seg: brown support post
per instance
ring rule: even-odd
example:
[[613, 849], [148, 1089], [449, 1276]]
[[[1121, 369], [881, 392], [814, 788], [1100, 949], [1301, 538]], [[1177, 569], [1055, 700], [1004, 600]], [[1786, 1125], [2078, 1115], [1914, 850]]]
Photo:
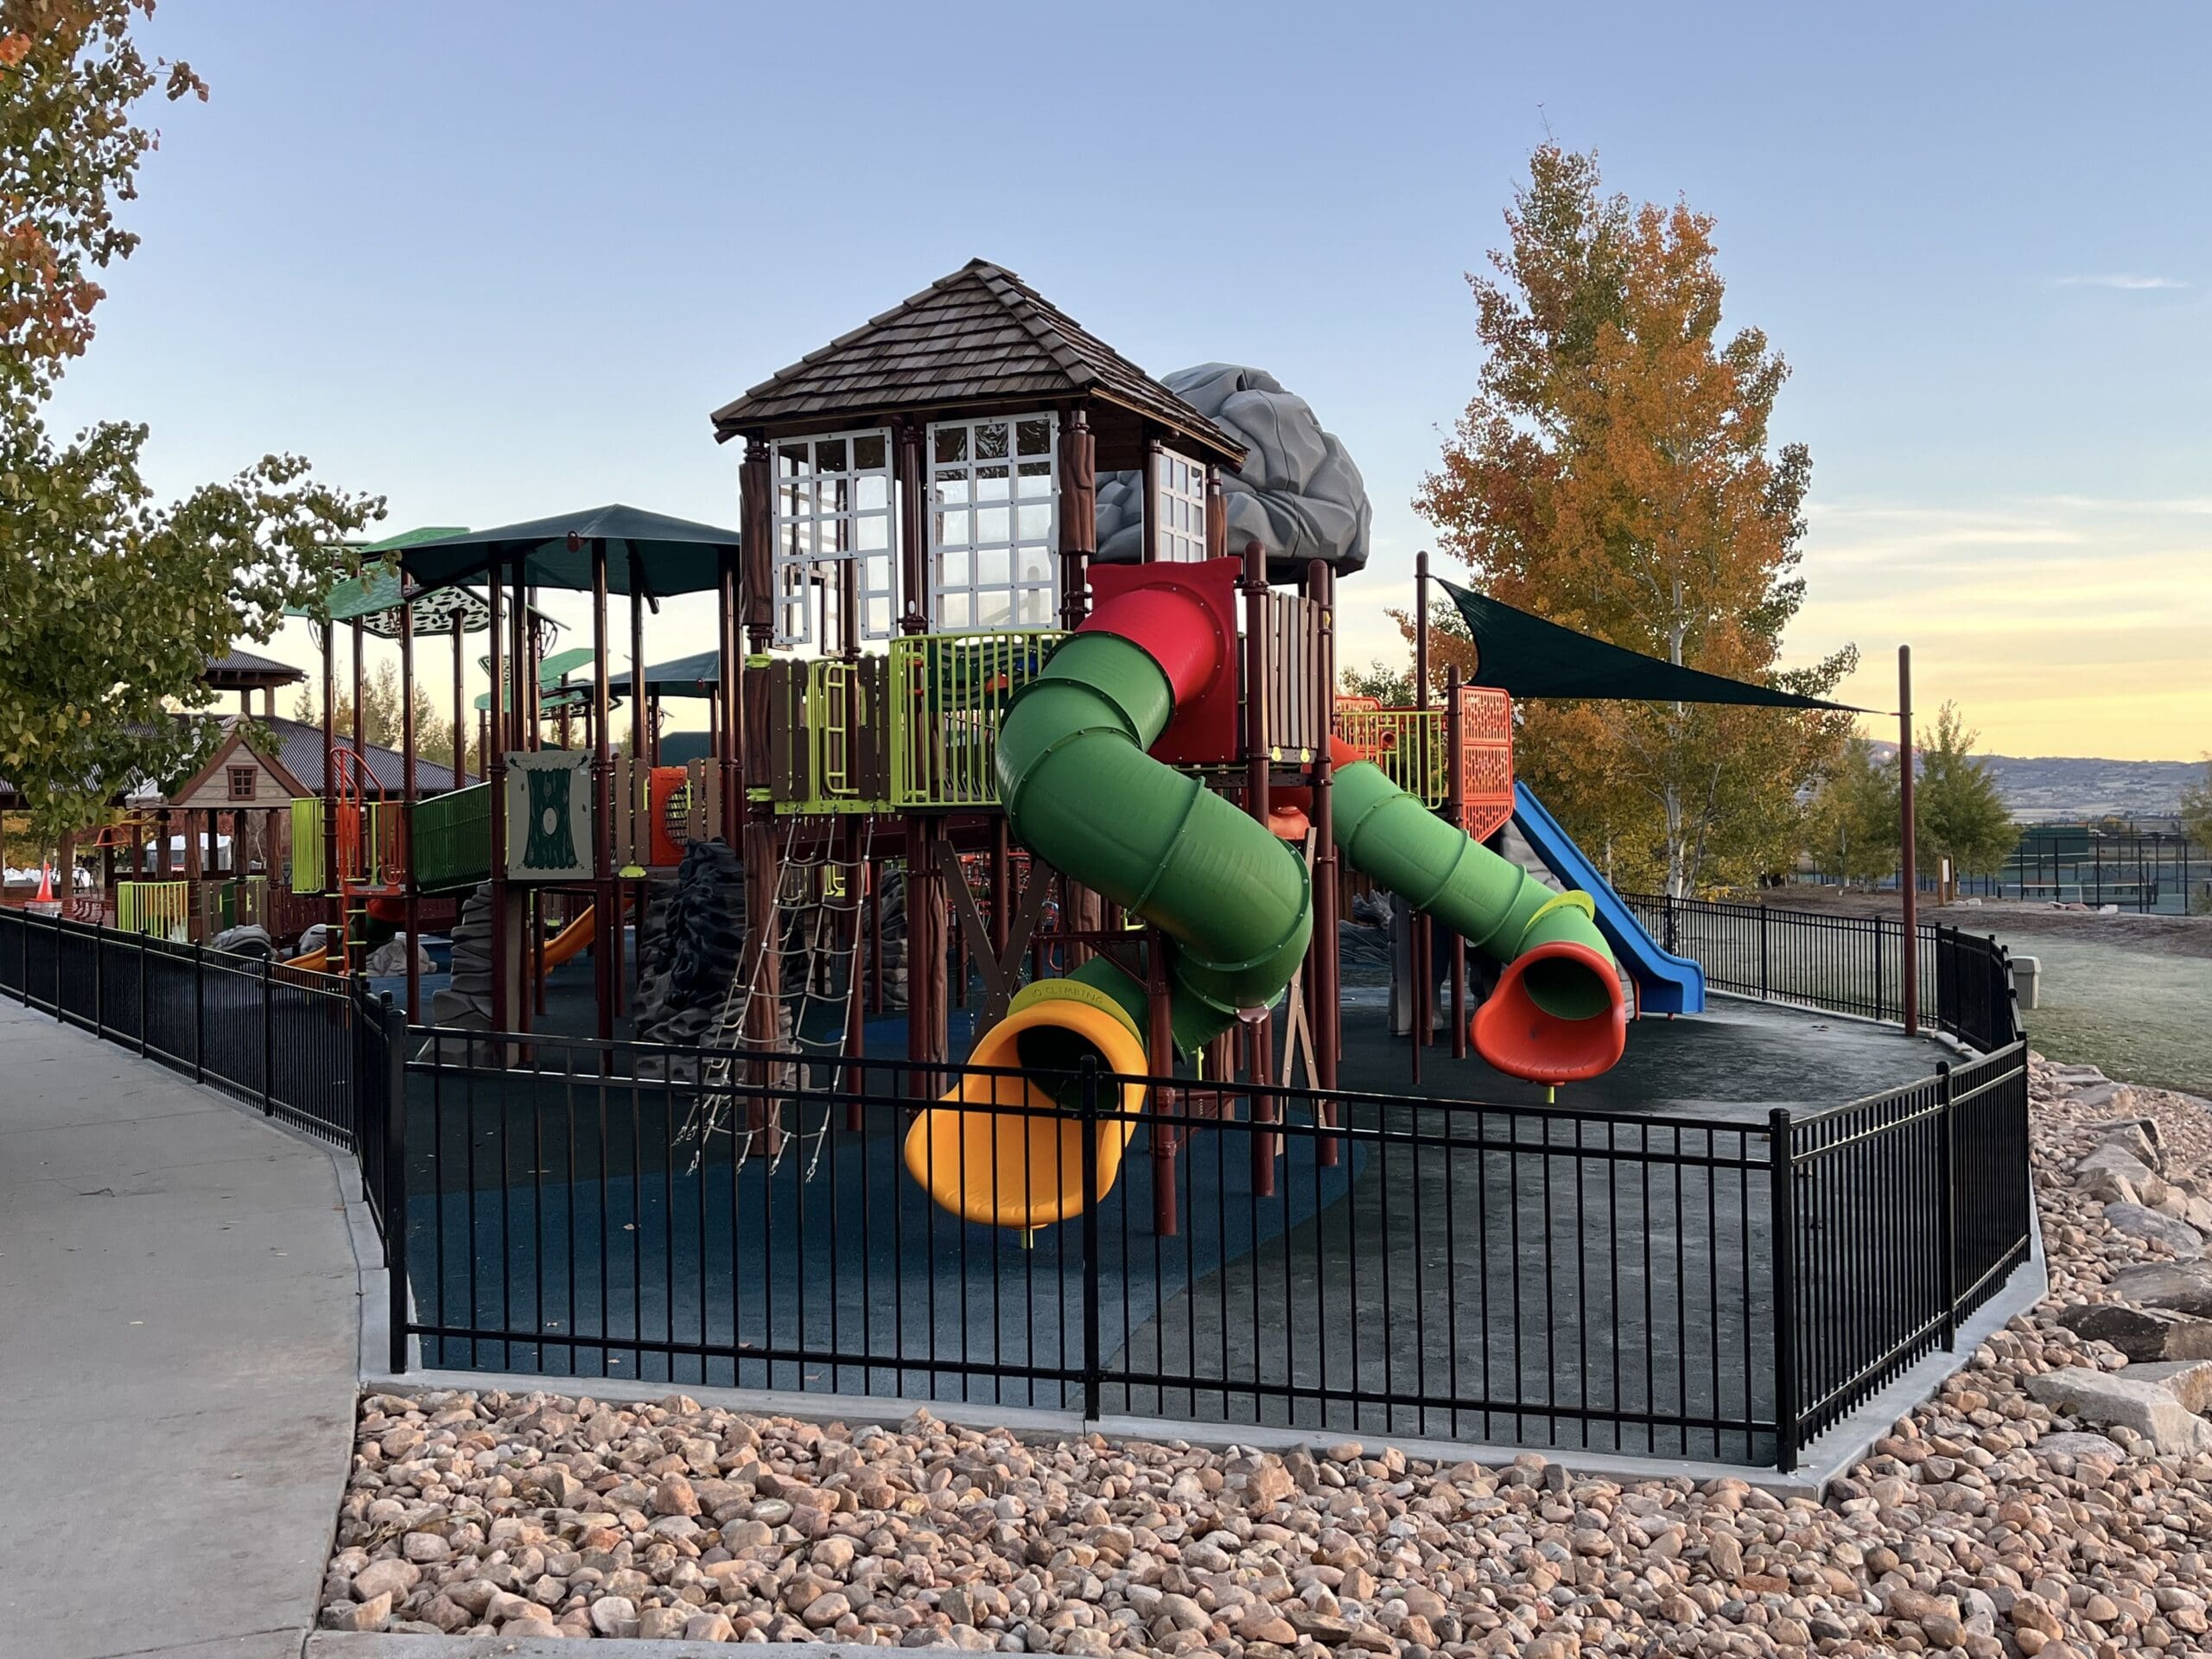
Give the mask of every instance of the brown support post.
[[[841, 815], [836, 827], [844, 842], [842, 863], [851, 869], [855, 888], [847, 897], [851, 908], [851, 932], [846, 973], [846, 1012], [845, 1054], [852, 1059], [865, 1057], [867, 1008], [863, 991], [864, 963], [869, 948], [867, 938], [868, 893], [873, 872], [862, 858], [863, 823], [857, 815]], [[846, 1122], [847, 1132], [857, 1134], [865, 1128], [865, 1111], [861, 1101], [856, 1097], [847, 1104]], [[837, 1073], [837, 1086], [855, 1090], [861, 1078], [849, 1071]]]
[[[938, 861], [945, 850], [942, 820], [934, 815], [916, 815], [908, 819], [906, 891], [908, 1007], [908, 1058], [920, 1066], [941, 1065], [945, 1057], [946, 950], [944, 898]], [[931, 1100], [938, 1091], [935, 1074], [918, 1070], [910, 1074], [910, 1092], [916, 1100]]]
[[[452, 626], [453, 663], [452, 671], [452, 702], [453, 779], [455, 788], [467, 786], [470, 779], [467, 760], [467, 722], [465, 694], [465, 640], [462, 614], [456, 609]], [[481, 767], [484, 760], [480, 751], [479, 762]]]
[[[645, 574], [633, 548], [629, 556], [632, 744], [629, 791], [621, 809], [632, 819], [635, 867], [642, 869], [650, 853], [650, 827], [638, 834], [638, 827], [645, 823], [650, 795], [643, 644]], [[618, 926], [613, 941], [618, 994], [623, 993], [625, 974], [635, 970], [628, 938]], [[637, 941], [643, 942], [648, 882], [641, 876], [631, 879], [631, 906]], [[633, 1001], [625, 995], [625, 1010], [635, 1007]]]
[[715, 756], [721, 779], [721, 810], [718, 834], [734, 854], [743, 851], [740, 830], [745, 791], [741, 744], [743, 729], [741, 657], [740, 633], [741, 578], [739, 555], [725, 550], [721, 556], [718, 627], [718, 688], [713, 708]]
[[338, 830], [336, 812], [337, 778], [335, 709], [336, 671], [335, 667], [336, 624], [334, 619], [322, 623], [322, 721], [323, 753], [322, 804], [323, 876], [327, 923], [334, 931], [334, 938], [342, 950], [344, 925], [343, 907], [337, 870]]
[[614, 984], [613, 938], [620, 928], [613, 869], [610, 812], [606, 804], [612, 800], [613, 767], [608, 736], [607, 602], [608, 591], [606, 538], [594, 537], [590, 543], [594, 643], [593, 687], [595, 738], [592, 773], [594, 804], [601, 808], [593, 814], [595, 928], [593, 952], [597, 1036], [604, 1042], [613, 1038]]
[[[1408, 960], [1413, 983], [1409, 987], [1412, 1021], [1410, 1052], [1412, 1082], [1418, 1086], [1421, 1080], [1421, 1051], [1432, 1042], [1433, 983], [1431, 924], [1427, 914], [1408, 908], [1412, 931]], [[1424, 716], [1429, 707], [1428, 589], [1429, 585], [1428, 551], [1421, 549], [1415, 557], [1415, 643], [1414, 694], [1416, 709]], [[1424, 798], [1433, 757], [1429, 723], [1423, 718], [1416, 721], [1416, 778], [1421, 780]]]
[[[353, 695], [352, 735], [353, 749], [357, 757], [365, 760], [365, 631], [363, 620], [357, 616], [351, 622], [352, 652], [352, 688]], [[365, 786], [366, 773], [364, 767]]]
[[[1338, 927], [1339, 863], [1333, 837], [1332, 760], [1327, 734], [1332, 721], [1335, 678], [1333, 570], [1324, 561], [1314, 560], [1308, 566], [1308, 592], [1322, 604], [1313, 694], [1321, 699], [1320, 730], [1325, 734], [1313, 768], [1313, 823], [1316, 839], [1314, 874], [1316, 972], [1308, 977], [1313, 988], [1310, 1022], [1315, 1046], [1315, 1069], [1320, 1088], [1331, 1091], [1338, 1086], [1341, 1036], [1338, 1001]], [[1318, 1162], [1327, 1167], [1338, 1162], [1339, 1143], [1333, 1136], [1320, 1138], [1316, 1148]], [[1326, 1120], [1333, 1125], [1338, 1115], [1333, 1104], [1325, 1109]]]
[[743, 607], [742, 620], [750, 651], [757, 654], [769, 649], [773, 635], [772, 552], [775, 543], [775, 506], [768, 444], [758, 436], [748, 438], [740, 468], [741, 548], [743, 572], [740, 587]]
[[[527, 557], [518, 556], [513, 563], [510, 594], [512, 645], [508, 725], [515, 750], [533, 753], [539, 747], [533, 716], [537, 657], [532, 589], [527, 580]], [[532, 1012], [543, 1012], [544, 981], [543, 949], [544, 888], [534, 884], [525, 889], [516, 957], [524, 994], [517, 998], [517, 1029], [531, 1030]]]
[[[1229, 528], [1224, 489], [1217, 467], [1210, 464], [1207, 468], [1205, 506], [1205, 525], [1206, 556], [1209, 559], [1227, 556]], [[1265, 581], [1266, 574], [1263, 558], [1260, 579]]]
[[505, 673], [502, 574], [495, 564], [487, 570], [487, 639], [489, 693], [481, 746], [488, 786], [490, 918], [491, 997], [490, 1020], [493, 1032], [505, 1032], [511, 1010], [508, 1005], [509, 977], [514, 969], [510, 946], [509, 900], [506, 866], [505, 747], [503, 732]]
[[1061, 429], [1058, 459], [1060, 593], [1060, 625], [1064, 630], [1073, 632], [1088, 615], [1087, 567], [1096, 550], [1096, 468], [1095, 436], [1090, 426], [1086, 409], [1080, 405], [1071, 410]]
[[155, 873], [157, 879], [166, 880], [169, 878], [172, 868], [170, 847], [171, 835], [171, 811], [163, 807], [156, 812], [156, 832], [158, 836], [155, 861]]
[[408, 1020], [424, 1024], [420, 1001], [419, 948], [420, 908], [414, 853], [415, 805], [419, 797], [414, 703], [412, 600], [404, 575], [400, 578], [401, 732], [403, 765], [402, 871], [405, 934], [405, 987]]
[[[1446, 670], [1447, 804], [1452, 826], [1465, 833], [1466, 827], [1464, 782], [1465, 724], [1457, 664]], [[1452, 1050], [1454, 1059], [1467, 1058], [1469, 1038], [1466, 1007], [1466, 940], [1455, 929], [1452, 939], [1450, 964]]]
[[[1151, 1139], [1154, 1232], [1160, 1236], [1175, 1236], [1179, 1231], [1179, 1202], [1175, 1182], [1175, 1165], [1185, 1128], [1162, 1122], [1160, 1118], [1178, 1111], [1179, 1091], [1161, 1082], [1154, 1084], [1154, 1119]], [[1147, 1001], [1147, 1065], [1154, 1079], [1167, 1079], [1174, 1075], [1175, 1057], [1172, 1026], [1171, 989], [1166, 963], [1165, 937], [1158, 928], [1147, 928], [1145, 938]]]
[[1899, 753], [1901, 825], [1902, 975], [1901, 979], [1903, 1023], [1908, 1037], [1919, 1033], [1918, 987], [1915, 733], [1913, 729], [1910, 645], [1900, 645], [1898, 652], [1899, 700]]
[[[1242, 588], [1246, 601], [1243, 712], [1247, 810], [1265, 828], [1270, 815], [1269, 778], [1272, 758], [1267, 715], [1269, 679], [1267, 621], [1269, 594], [1265, 550], [1256, 538], [1245, 543]], [[1263, 1007], [1246, 1015], [1249, 1081], [1262, 1090], [1270, 1083], [1271, 1012]], [[1259, 1197], [1273, 1197], [1279, 1137], [1270, 1133], [1254, 1133], [1249, 1136], [1254, 1192]], [[1220, 510], [1219, 480], [1209, 475], [1207, 537], [1211, 549], [1217, 523], [1225, 539], [1226, 521]], [[1275, 1122], [1277, 1103], [1273, 1096], [1258, 1091], [1250, 1096], [1250, 1116], [1256, 1121]]]

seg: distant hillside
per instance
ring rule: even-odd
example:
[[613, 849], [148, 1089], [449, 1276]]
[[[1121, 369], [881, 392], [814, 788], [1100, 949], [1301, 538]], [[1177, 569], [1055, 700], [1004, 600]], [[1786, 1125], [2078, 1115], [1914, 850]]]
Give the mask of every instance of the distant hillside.
[[[2203, 761], [2136, 761], [2082, 757], [2021, 757], [1987, 755], [1980, 757], [1993, 769], [2002, 795], [2017, 818], [2025, 822], [2075, 821], [2109, 816], [2141, 820], [2170, 819], [2177, 816], [2181, 795], [2188, 786], [2205, 780]], [[1876, 745], [1877, 753], [1886, 760], [1894, 754], [1894, 745]]]

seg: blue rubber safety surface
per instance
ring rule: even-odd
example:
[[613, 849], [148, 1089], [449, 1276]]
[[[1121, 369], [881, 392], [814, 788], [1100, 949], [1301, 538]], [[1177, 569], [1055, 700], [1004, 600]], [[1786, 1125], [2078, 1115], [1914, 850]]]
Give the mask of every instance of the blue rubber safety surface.
[[[1248, 1135], [1202, 1131], [1173, 1165], [1179, 1234], [1164, 1238], [1153, 1232], [1154, 1166], [1141, 1129], [1091, 1226], [1077, 1219], [1030, 1235], [964, 1224], [931, 1203], [903, 1167], [898, 1107], [868, 1107], [870, 1133], [849, 1132], [842, 1103], [804, 1102], [779, 1158], [726, 1122], [698, 1134], [694, 1087], [522, 1073], [410, 1078], [409, 1254], [418, 1322], [503, 1333], [499, 1340], [424, 1338], [424, 1363], [696, 1383], [840, 1391], [1050, 1407], [1078, 1403], [1084, 1340], [1082, 1293], [1087, 1236], [1096, 1250], [1099, 1351], [1106, 1364], [1177, 1295], [1343, 1199], [1365, 1166], [1363, 1147], [1329, 1168], [1317, 1163], [1315, 1139], [1293, 1132], [1274, 1166], [1275, 1196], [1255, 1195]], [[1044, 1374], [1033, 1382], [995, 1382], [998, 1366]]]

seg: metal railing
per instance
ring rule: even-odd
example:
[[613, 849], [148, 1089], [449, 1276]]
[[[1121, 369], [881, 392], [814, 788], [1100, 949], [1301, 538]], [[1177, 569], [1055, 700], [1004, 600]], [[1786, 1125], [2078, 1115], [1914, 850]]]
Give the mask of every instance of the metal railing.
[[1777, 1306], [1784, 1311], [1776, 1338], [1777, 1391], [1785, 1406], [1779, 1466], [1788, 1470], [1804, 1441], [1841, 1420], [1918, 1359], [1939, 1349], [1955, 1349], [1959, 1323], [1992, 1297], [2030, 1254], [2031, 1215], [2026, 1044], [2018, 1042], [1955, 1069], [1941, 1065], [1935, 1077], [1803, 1117], [1777, 1108], [1772, 1133]]
[[994, 769], [998, 723], [1013, 694], [1038, 676], [1063, 635], [1054, 631], [1009, 631], [967, 634], [912, 636], [893, 639], [888, 649], [892, 804], [897, 808], [985, 806], [997, 804], [997, 785]]
[[[1903, 1020], [1904, 926], [1893, 917], [1843, 915], [1754, 903], [1704, 900], [1630, 893], [1622, 896], [1649, 933], [1666, 949], [1699, 962], [1711, 988], [1764, 1000], [1886, 1021]], [[1986, 1053], [2010, 1045], [2020, 1033], [2011, 985], [2009, 956], [1997, 940], [1942, 924], [1921, 923], [1916, 938], [1919, 1020]]]
[[[56, 919], [0, 911], [0, 991], [194, 1076], [353, 1152], [385, 1242], [394, 1369], [435, 1366], [912, 1398], [1385, 1436], [1418, 1435], [1794, 1467], [1801, 1447], [1956, 1332], [2029, 1254], [2026, 1047], [2018, 1041], [1916, 1084], [1820, 1112], [1668, 1116], [1033, 1071], [793, 1057], [523, 1034], [416, 1030], [356, 983]], [[965, 1224], [936, 1205], [903, 1163], [915, 1097], [958, 1083], [1033, 1125], [1021, 1177], [1098, 1196], [1071, 1219], [1024, 1234]], [[1993, 955], [1963, 939], [1951, 972], [1961, 1024], [1996, 995]], [[1175, 1183], [1179, 1230], [1155, 1231], [1154, 1183]], [[1116, 1179], [1099, 1180], [1102, 1135], [1131, 1137]], [[1148, 1095], [1133, 1126], [1109, 1112], [1130, 1081]]]
[[266, 1114], [350, 1150], [359, 1150], [359, 1096], [372, 1077], [388, 1090], [390, 1068], [361, 1047], [372, 1028], [383, 1042], [394, 1012], [356, 982], [255, 957], [10, 910], [0, 912], [0, 992], [257, 1107]]

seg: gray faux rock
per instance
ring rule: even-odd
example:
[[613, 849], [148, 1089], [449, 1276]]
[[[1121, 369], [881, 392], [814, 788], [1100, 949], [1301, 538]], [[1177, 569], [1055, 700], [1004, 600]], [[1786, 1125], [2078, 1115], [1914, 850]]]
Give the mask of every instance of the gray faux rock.
[[2139, 1307], [2114, 1300], [2070, 1308], [2060, 1314], [2059, 1322], [2087, 1339], [2107, 1342], [2136, 1362], [2212, 1359], [2212, 1320], [2157, 1307]]
[[2109, 1427], [2124, 1427], [2141, 1435], [2162, 1453], [2190, 1455], [2212, 1450], [2212, 1427], [2189, 1411], [2173, 1393], [2158, 1382], [2131, 1380], [2123, 1373], [2109, 1373], [2082, 1367], [2070, 1367], [2027, 1378], [2028, 1394], [2055, 1411]]
[[2120, 1202], [2106, 1204], [2103, 1213], [2106, 1221], [2123, 1233], [2139, 1239], [2164, 1243], [2181, 1261], [2195, 1260], [2203, 1253], [2203, 1236], [2185, 1223], [2138, 1204]]

